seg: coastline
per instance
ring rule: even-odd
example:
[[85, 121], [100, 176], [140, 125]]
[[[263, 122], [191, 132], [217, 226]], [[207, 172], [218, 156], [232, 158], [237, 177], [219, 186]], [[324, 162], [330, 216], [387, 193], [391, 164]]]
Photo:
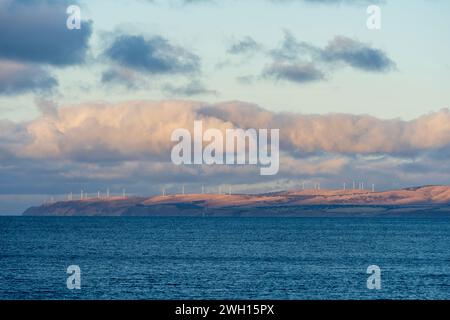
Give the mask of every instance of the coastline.
[[232, 195], [216, 194], [200, 194], [156, 196], [151, 197], [109, 198], [101, 198], [77, 200], [48, 203], [25, 210], [23, 216], [200, 216], [279, 217], [345, 217], [354, 216], [358, 217], [389, 216], [450, 216], [450, 186], [427, 186], [380, 192], [372, 192], [357, 190], [344, 191], [340, 190], [307, 190], [251, 195], [243, 194]]

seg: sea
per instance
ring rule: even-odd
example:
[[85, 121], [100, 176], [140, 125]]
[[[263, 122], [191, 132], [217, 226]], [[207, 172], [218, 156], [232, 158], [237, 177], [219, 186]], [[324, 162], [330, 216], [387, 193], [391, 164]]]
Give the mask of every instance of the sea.
[[[163, 217], [37, 217], [9, 216], [0, 218], [0, 299], [193, 299], [266, 299], [275, 300], [320, 299], [450, 299], [450, 219], [437, 217], [429, 218], [406, 217], [398, 218], [321, 218]], [[374, 275], [380, 286], [373, 287]], [[380, 273], [373, 274], [374, 266]], [[73, 266], [80, 269], [74, 274]], [[73, 286], [78, 280], [79, 288]]]

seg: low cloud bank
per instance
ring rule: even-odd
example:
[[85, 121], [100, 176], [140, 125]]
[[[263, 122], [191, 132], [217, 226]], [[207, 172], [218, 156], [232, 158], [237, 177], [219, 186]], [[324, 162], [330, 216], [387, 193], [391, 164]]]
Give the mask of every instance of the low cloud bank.
[[[366, 115], [335, 114], [309, 115], [298, 113], [276, 113], [263, 109], [256, 105], [242, 102], [228, 102], [213, 104], [191, 101], [130, 101], [112, 105], [105, 103], [92, 103], [69, 107], [57, 107], [49, 101], [40, 101], [42, 115], [32, 121], [19, 123], [4, 120], [0, 122], [0, 194], [59, 194], [82, 190], [95, 193], [108, 187], [115, 190], [127, 189], [130, 194], [144, 194], [159, 193], [163, 185], [168, 191], [178, 189], [181, 182], [193, 192], [199, 191], [202, 184], [215, 188], [221, 184], [233, 185], [236, 192], [256, 192], [299, 187], [304, 180], [311, 188], [314, 182], [321, 182], [322, 187], [341, 188], [344, 181], [349, 185], [354, 180], [375, 183], [378, 188], [395, 188], [406, 186], [428, 184], [447, 184], [450, 178], [450, 111], [446, 109], [424, 115], [409, 121], [398, 119], [385, 120]], [[230, 128], [280, 129], [280, 170], [276, 176], [260, 176], [258, 166], [201, 165], [175, 166], [170, 159], [171, 148], [176, 144], [170, 141], [171, 132], [178, 128], [193, 129], [194, 120], [202, 120], [204, 129], [217, 128], [223, 132]]]

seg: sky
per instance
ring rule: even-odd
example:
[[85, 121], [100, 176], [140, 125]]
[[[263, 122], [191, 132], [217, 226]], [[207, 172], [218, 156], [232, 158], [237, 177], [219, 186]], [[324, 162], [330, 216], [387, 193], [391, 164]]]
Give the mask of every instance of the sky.
[[[197, 192], [203, 184], [212, 193], [221, 185], [232, 185], [235, 192], [261, 192], [297, 188], [304, 182], [310, 186], [319, 181], [324, 188], [341, 188], [344, 182], [362, 181], [381, 190], [427, 184], [448, 184], [450, 176], [450, 89], [450, 2], [443, 0], [385, 1], [347, 0], [167, 0], [76, 1], [34, 0], [0, 0], [0, 214], [18, 214], [28, 207], [50, 199], [61, 199], [71, 192], [78, 194], [82, 189], [93, 194], [110, 188], [111, 192], [141, 195], [159, 194], [162, 188], [176, 193], [184, 183], [188, 191]], [[261, 177], [253, 166], [176, 166], [170, 160], [170, 133], [177, 128], [191, 128], [194, 120], [203, 120], [209, 128], [280, 128], [280, 172], [274, 176]], [[366, 23], [370, 4], [381, 9], [381, 29], [369, 30]], [[69, 30], [66, 25], [70, 4], [80, 7], [81, 28]]]

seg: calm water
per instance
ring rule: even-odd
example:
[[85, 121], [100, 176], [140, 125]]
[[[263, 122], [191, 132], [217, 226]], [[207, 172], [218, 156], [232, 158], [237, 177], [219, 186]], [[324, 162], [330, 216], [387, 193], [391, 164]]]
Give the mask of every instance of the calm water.
[[[124, 218], [0, 217], [0, 299], [316, 299], [450, 299], [450, 223], [449, 219], [387, 218], [145, 218], [130, 217]], [[382, 270], [382, 289], [378, 291], [368, 290], [366, 267], [376, 263]], [[66, 286], [66, 268], [73, 263], [81, 267], [81, 290], [68, 290]]]

